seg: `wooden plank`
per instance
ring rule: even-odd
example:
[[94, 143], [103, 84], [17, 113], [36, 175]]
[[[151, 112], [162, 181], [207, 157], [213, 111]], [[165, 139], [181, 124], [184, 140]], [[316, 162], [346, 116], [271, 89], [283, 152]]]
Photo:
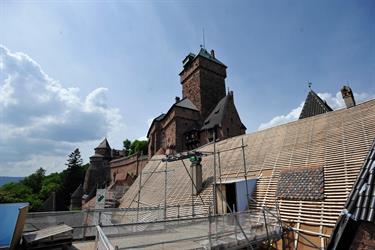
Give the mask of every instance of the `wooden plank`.
[[23, 239], [28, 243], [30, 243], [41, 240], [42, 239], [61, 234], [71, 231], [73, 231], [73, 228], [67, 225], [63, 224], [64, 225], [59, 225], [46, 228], [36, 231], [23, 234]]

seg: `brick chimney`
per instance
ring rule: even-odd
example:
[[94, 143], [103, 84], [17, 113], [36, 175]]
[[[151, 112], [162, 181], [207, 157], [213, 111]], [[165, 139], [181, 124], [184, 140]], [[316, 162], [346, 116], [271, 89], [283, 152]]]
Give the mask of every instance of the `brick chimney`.
[[350, 87], [345, 85], [341, 88], [341, 93], [347, 108], [350, 108], [355, 106], [356, 104], [354, 97], [354, 95]]
[[212, 48], [211, 52], [210, 52], [212, 57], [215, 58], [215, 53], [213, 49]]

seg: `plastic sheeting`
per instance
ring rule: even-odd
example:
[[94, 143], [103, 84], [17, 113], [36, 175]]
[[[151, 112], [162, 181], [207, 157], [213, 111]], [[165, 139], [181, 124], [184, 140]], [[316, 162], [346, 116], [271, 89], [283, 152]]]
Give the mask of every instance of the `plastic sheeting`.
[[[9, 203], [4, 204], [0, 204], [0, 248], [11, 247], [13, 238], [20, 238], [15, 236], [19, 228], [23, 228], [24, 221], [20, 220], [19, 219], [21, 211], [28, 211], [23, 208], [27, 208], [29, 204], [27, 203]], [[21, 232], [22, 234], [22, 229]]]

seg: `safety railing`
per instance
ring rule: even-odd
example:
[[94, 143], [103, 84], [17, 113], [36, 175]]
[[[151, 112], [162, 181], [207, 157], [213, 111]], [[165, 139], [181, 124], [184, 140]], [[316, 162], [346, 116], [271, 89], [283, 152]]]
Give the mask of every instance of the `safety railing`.
[[115, 247], [111, 244], [106, 236], [100, 227], [101, 226], [96, 226], [96, 231], [95, 246], [95, 250], [117, 250], [118, 248], [117, 246]]
[[257, 245], [273, 239], [281, 239], [281, 228], [277, 219], [269, 215], [262, 210], [244, 212], [195, 218], [143, 223], [136, 223], [125, 225], [103, 226], [102, 229], [105, 234], [113, 245], [117, 245], [119, 249], [130, 249], [135, 248], [140, 249], [150, 247], [170, 249], [177, 247], [181, 249], [190, 248], [203, 248], [207, 249], [214, 248], [247, 247], [251, 248]]
[[160, 206], [152, 207], [126, 208], [91, 209], [79, 211], [66, 211], [50, 212], [28, 213], [24, 229], [24, 232], [29, 232], [60, 224], [64, 224], [68, 225], [74, 229], [73, 234], [73, 239], [83, 239], [93, 237], [96, 235], [96, 225], [107, 226], [153, 222], [157, 221], [176, 220], [192, 217], [192, 211], [195, 217], [207, 216], [207, 212], [205, 212], [204, 207], [200, 205], [196, 205], [193, 211], [190, 206], [184, 205], [177, 205], [175, 206], [167, 206], [167, 208]]

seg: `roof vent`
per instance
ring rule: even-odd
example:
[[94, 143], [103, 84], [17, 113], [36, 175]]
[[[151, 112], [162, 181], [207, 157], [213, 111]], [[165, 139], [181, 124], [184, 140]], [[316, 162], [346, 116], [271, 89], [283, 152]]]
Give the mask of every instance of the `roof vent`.
[[175, 103], [178, 103], [180, 101], [180, 97], [176, 96], [175, 99]]

